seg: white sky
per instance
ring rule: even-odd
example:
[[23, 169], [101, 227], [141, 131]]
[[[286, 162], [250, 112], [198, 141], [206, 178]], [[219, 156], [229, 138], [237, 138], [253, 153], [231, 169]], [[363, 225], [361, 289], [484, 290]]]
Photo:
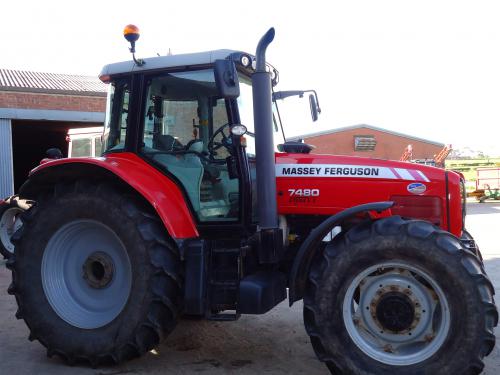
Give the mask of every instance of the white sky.
[[369, 124], [460, 147], [467, 146], [500, 156], [500, 1], [389, 0], [385, 1], [315, 1], [192, 1], [92, 1], [8, 0], [0, 5], [2, 34], [0, 45], [0, 68], [97, 75], [104, 64], [131, 58], [121, 32], [126, 24], [133, 23], [140, 27], [141, 35], [137, 48], [139, 57], [166, 54], [170, 47], [174, 54], [222, 48], [238, 49], [253, 53], [260, 36], [271, 26], [276, 27], [276, 38], [268, 50], [268, 59], [280, 72], [280, 89], [317, 89], [323, 113], [317, 123], [311, 123], [305, 99], [300, 114], [289, 104], [281, 110], [287, 112], [285, 130], [288, 136], [363, 123]]

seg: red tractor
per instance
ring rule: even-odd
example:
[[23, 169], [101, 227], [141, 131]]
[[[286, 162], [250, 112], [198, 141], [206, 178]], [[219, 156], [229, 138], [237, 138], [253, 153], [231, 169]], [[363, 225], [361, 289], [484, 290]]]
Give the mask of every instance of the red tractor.
[[[58, 355], [71, 364], [84, 361], [96, 365], [121, 362], [151, 350], [173, 330], [179, 317], [184, 314], [216, 320], [235, 320], [242, 314], [264, 314], [288, 297], [290, 305], [302, 299], [305, 325], [318, 358], [335, 374], [478, 374], [484, 367], [482, 359], [493, 350], [498, 316], [493, 298], [494, 288], [488, 278], [473, 239], [465, 232], [465, 184], [458, 174], [427, 166], [365, 158], [310, 154], [311, 145], [283, 140], [277, 100], [308, 91], [274, 92], [279, 72], [265, 61], [266, 49], [275, 36], [272, 28], [260, 39], [255, 56], [237, 51], [224, 50], [132, 60], [105, 66], [99, 78], [110, 85], [101, 157], [61, 159], [47, 162], [34, 169], [19, 192], [20, 198], [37, 202], [22, 215], [22, 226], [12, 237], [16, 253], [7, 261], [13, 280], [8, 293], [15, 295], [19, 307], [16, 317], [25, 321], [30, 330], [30, 340], [39, 340], [50, 356]], [[320, 111], [315, 92], [309, 97], [313, 120]], [[128, 26], [126, 35], [133, 45], [138, 36], [137, 30]]]

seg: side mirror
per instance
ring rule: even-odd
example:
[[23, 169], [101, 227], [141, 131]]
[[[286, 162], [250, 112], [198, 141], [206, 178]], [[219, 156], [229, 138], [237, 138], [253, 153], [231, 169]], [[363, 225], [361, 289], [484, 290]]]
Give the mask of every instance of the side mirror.
[[234, 62], [230, 60], [215, 60], [215, 81], [220, 95], [227, 99], [234, 99], [240, 96], [240, 92], [238, 76]]
[[312, 94], [310, 94], [309, 97], [309, 101], [310, 105], [311, 115], [313, 122], [317, 121], [319, 116], [318, 106], [316, 100], [315, 96]]

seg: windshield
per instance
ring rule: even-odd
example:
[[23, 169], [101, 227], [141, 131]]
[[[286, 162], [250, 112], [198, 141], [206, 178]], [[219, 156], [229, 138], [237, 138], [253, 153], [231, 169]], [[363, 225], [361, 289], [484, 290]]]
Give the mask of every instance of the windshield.
[[[144, 126], [143, 145], [145, 151], [166, 151], [177, 152], [184, 149], [188, 150], [191, 145], [198, 143], [194, 149], [201, 153], [208, 153], [217, 158], [224, 158], [228, 156], [225, 148], [221, 147], [214, 150], [212, 143], [220, 140], [221, 135], [215, 133], [228, 122], [227, 114], [224, 99], [218, 97], [212, 69], [174, 73], [166, 73], [153, 77], [146, 82], [148, 88]], [[221, 129], [219, 133], [227, 134], [229, 129]]]
[[[254, 137], [255, 130], [254, 126], [253, 105], [252, 83], [250, 78], [240, 73], [239, 75], [240, 89], [240, 95], [237, 100], [241, 123], [248, 129], [248, 133], [245, 135], [247, 142], [246, 152], [251, 157], [255, 157], [255, 135]], [[277, 112], [276, 104], [273, 102], [273, 119], [274, 141], [275, 151], [277, 151], [277, 145], [284, 143], [283, 135], [280, 128]]]

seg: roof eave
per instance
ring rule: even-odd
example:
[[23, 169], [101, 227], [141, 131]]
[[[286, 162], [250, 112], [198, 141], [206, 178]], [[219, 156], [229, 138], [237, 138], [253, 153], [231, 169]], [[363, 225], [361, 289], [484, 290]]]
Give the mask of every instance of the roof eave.
[[101, 91], [88, 91], [68, 90], [48, 89], [25, 87], [10, 87], [0, 86], [0, 92], [8, 92], [31, 93], [35, 94], [39, 93], [44, 94], [67, 95], [77, 96], [94, 97], [106, 97], [108, 93]]
[[406, 138], [435, 145], [440, 147], [444, 147], [446, 145], [443, 143], [437, 142], [402, 133], [397, 132], [390, 130], [374, 126], [365, 124], [358, 124], [360, 125], [355, 125], [322, 131], [290, 137], [287, 139], [293, 140], [309, 138], [338, 133], [356, 129], [365, 128], [386, 133], [392, 135]]

